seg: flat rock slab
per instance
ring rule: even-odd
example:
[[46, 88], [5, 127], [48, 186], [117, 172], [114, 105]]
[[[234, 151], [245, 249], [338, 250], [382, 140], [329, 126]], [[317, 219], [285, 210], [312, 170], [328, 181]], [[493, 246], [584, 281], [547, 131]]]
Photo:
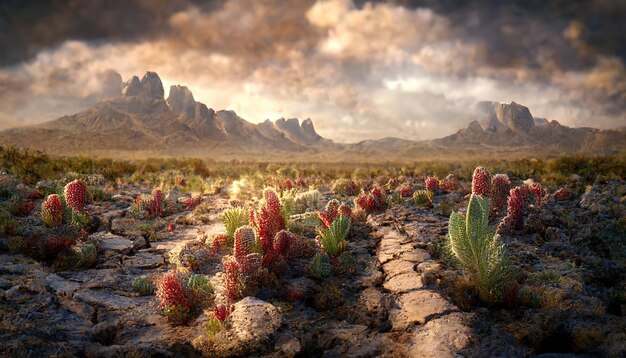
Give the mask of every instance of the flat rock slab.
[[92, 239], [97, 241], [99, 249], [106, 251], [111, 251], [126, 254], [130, 253], [133, 249], [134, 246], [132, 241], [128, 239], [121, 236], [115, 235], [111, 233], [96, 233], [90, 236]]
[[68, 297], [72, 297], [75, 291], [79, 289], [80, 285], [75, 282], [67, 280], [55, 274], [49, 274], [44, 280], [44, 284], [55, 292], [59, 296]]
[[400, 274], [415, 272], [414, 269], [415, 263], [410, 261], [402, 260], [392, 260], [382, 265], [382, 267], [384, 272], [387, 278], [389, 279]]
[[403, 330], [415, 324], [422, 324], [429, 320], [441, 315], [454, 311], [458, 311], [457, 307], [452, 304], [445, 299], [437, 292], [426, 290], [417, 290], [402, 294], [398, 298], [398, 303], [399, 309], [390, 311], [390, 315], [394, 330]]
[[422, 288], [423, 284], [421, 275], [415, 272], [411, 272], [398, 275], [387, 280], [383, 285], [384, 288], [394, 293], [402, 293]]
[[452, 313], [430, 321], [416, 330], [413, 335], [412, 342], [409, 352], [410, 357], [431, 357], [435, 358], [458, 357], [458, 352], [470, 343], [472, 335], [472, 330], [469, 326], [468, 321], [467, 314], [459, 313]]
[[74, 293], [74, 298], [91, 305], [107, 308], [113, 310], [123, 310], [132, 308], [137, 305], [132, 298], [116, 295], [103, 290], [82, 290]]
[[143, 233], [141, 229], [139, 229], [135, 220], [131, 218], [116, 218], [111, 221], [111, 233], [124, 236], [130, 235], [137, 236], [142, 236]]
[[139, 251], [133, 256], [129, 256], [124, 258], [123, 264], [125, 269], [128, 270], [135, 268], [144, 269], [149, 269], [158, 267], [164, 265], [165, 261], [163, 256], [149, 252], [143, 251]]

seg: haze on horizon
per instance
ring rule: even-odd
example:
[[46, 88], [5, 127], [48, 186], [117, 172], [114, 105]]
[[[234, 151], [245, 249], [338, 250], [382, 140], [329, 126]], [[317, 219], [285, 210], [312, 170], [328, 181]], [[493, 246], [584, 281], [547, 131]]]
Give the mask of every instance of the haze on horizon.
[[63, 0], [53, 2], [11, 1], [0, 4], [0, 129], [42, 122], [85, 109], [97, 102], [119, 94], [121, 81], [154, 70], [162, 78], [167, 96], [170, 84], [188, 85], [196, 99], [217, 110], [230, 108], [252, 123], [283, 117], [312, 118], [320, 135], [343, 143], [390, 136], [417, 140], [443, 137], [465, 126], [475, 102], [484, 100], [521, 103], [529, 107], [534, 116], [554, 119], [566, 125], [607, 128], [626, 127], [626, 2], [617, 0], [567, 1], [522, 1], [518, 3], [495, 1], [460, 2], [448, 0], [396, 1], [309, 0], [305, 1], [259, 0], [195, 1], [187, 0], [97, 1], [83, 2]]

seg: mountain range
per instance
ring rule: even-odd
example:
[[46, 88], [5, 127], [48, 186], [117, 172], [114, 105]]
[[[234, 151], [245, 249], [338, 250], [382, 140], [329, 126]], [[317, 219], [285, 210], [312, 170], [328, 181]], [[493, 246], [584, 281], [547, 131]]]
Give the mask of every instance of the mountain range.
[[166, 100], [162, 82], [156, 73], [148, 72], [140, 79], [136, 76], [123, 83], [120, 95], [114, 99], [103, 101], [84, 111], [41, 124], [10, 129], [0, 132], [0, 142], [46, 151], [52, 154], [70, 155], [77, 154], [122, 157], [153, 156], [194, 156], [233, 159], [259, 158], [336, 160], [358, 158], [370, 160], [419, 158], [426, 159], [442, 159], [463, 156], [547, 156], [568, 153], [601, 154], [626, 154], [626, 129], [600, 130], [589, 128], [572, 128], [541, 118], [534, 118], [527, 107], [514, 103], [479, 102], [474, 108], [468, 109], [468, 126], [447, 137], [424, 141], [417, 141], [395, 138], [367, 140], [352, 144], [336, 143], [320, 136], [315, 130], [312, 120], [282, 119], [253, 124], [238, 116], [234, 111], [224, 110], [216, 111], [197, 101], [187, 87], [178, 85], [171, 86]]

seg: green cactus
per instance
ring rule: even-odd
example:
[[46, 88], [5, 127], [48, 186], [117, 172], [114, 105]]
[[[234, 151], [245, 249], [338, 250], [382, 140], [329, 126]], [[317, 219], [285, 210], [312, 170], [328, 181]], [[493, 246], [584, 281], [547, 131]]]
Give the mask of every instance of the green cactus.
[[338, 256], [345, 251], [347, 245], [346, 238], [350, 229], [350, 219], [342, 215], [341, 215], [331, 223], [328, 228], [318, 228], [318, 234], [317, 241], [319, 246], [328, 254], [332, 256]]
[[152, 281], [147, 278], [142, 276], [137, 278], [133, 280], [132, 285], [132, 289], [141, 296], [146, 296], [154, 294], [155, 288], [155, 287]]
[[417, 190], [413, 195], [413, 199], [416, 206], [428, 207], [432, 207], [433, 192], [432, 192], [428, 190]]
[[223, 211], [225, 212], [221, 215], [221, 219], [224, 225], [227, 236], [232, 239], [234, 236], [236, 230], [241, 227], [249, 224], [249, 216], [245, 209], [241, 207], [236, 207]]
[[470, 199], [466, 215], [453, 212], [450, 217], [449, 224], [449, 248], [460, 267], [469, 274], [477, 286], [480, 298], [486, 302], [493, 302], [498, 300], [500, 294], [499, 289], [508, 269], [508, 263], [506, 259], [504, 245], [497, 234], [493, 234], [488, 225], [489, 211], [489, 202], [488, 198], [473, 194]]
[[324, 254], [319, 253], [314, 256], [310, 268], [311, 273], [316, 276], [324, 278], [329, 277], [333, 275], [333, 267], [330, 260], [328, 256]]

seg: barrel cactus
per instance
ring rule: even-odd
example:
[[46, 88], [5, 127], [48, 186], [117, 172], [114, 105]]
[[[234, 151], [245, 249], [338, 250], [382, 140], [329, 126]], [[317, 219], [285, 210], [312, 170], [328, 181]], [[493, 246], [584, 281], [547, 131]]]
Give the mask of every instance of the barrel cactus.
[[506, 207], [508, 195], [511, 188], [511, 183], [507, 174], [494, 174], [492, 181], [492, 185], [491, 192], [490, 196], [492, 200], [492, 204], [493, 208], [500, 212], [504, 211]]
[[483, 167], [479, 165], [475, 170], [473, 174], [472, 183], [472, 194], [487, 196], [490, 194], [491, 186], [491, 177], [489, 171]]
[[42, 204], [41, 217], [45, 224], [51, 227], [57, 226], [63, 223], [63, 206], [59, 195], [55, 194], [51, 194]]
[[87, 192], [86, 186], [84, 182], [78, 179], [76, 179], [65, 186], [64, 190], [64, 194], [68, 207], [74, 211], [78, 211], [79, 212], [85, 209], [86, 198]]
[[427, 177], [425, 180], [425, 186], [426, 190], [433, 191], [433, 192], [439, 190], [439, 179], [435, 177]]

